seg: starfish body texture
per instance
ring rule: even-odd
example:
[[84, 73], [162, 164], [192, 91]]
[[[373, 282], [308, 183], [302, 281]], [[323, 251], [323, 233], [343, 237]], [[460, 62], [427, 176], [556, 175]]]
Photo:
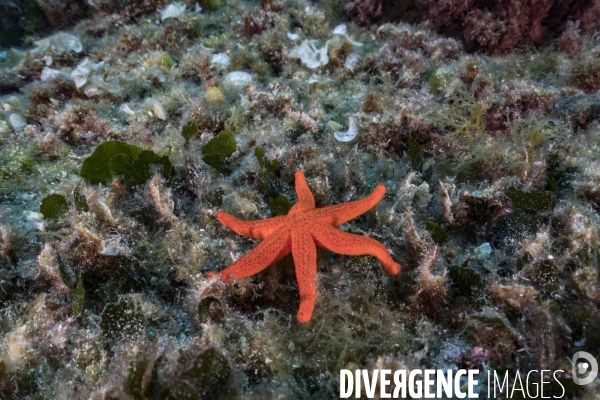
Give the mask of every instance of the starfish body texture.
[[291, 252], [293, 257], [300, 294], [300, 303], [297, 319], [302, 323], [308, 322], [312, 317], [316, 295], [317, 246], [339, 254], [352, 255], [372, 255], [379, 259], [387, 273], [394, 275], [400, 272], [401, 266], [393, 260], [387, 249], [379, 242], [371, 238], [349, 233], [336, 229], [336, 227], [353, 219], [374, 207], [383, 197], [386, 190], [383, 184], [379, 184], [373, 193], [363, 199], [323, 208], [315, 208], [315, 201], [302, 172], [298, 170], [295, 175], [295, 184], [298, 200], [286, 216], [280, 216], [258, 221], [244, 221], [224, 212], [218, 212], [217, 219], [223, 224], [242, 236], [262, 240], [255, 248], [221, 272], [210, 272], [208, 278], [219, 276], [222, 281], [229, 282], [233, 279], [242, 279], [255, 274]]

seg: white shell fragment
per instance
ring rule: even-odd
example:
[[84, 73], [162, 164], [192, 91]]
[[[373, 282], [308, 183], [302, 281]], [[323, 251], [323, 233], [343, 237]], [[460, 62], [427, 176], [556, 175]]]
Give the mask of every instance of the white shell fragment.
[[321, 84], [325, 84], [333, 81], [332, 79], [325, 76], [314, 74], [312, 74], [310, 78], [306, 81], [308, 84], [312, 84], [316, 83]]
[[120, 110], [125, 113], [130, 115], [134, 115], [135, 113], [127, 104], [123, 104], [120, 106]]
[[221, 70], [226, 69], [230, 64], [230, 58], [227, 54], [223, 53], [214, 54], [211, 60], [211, 66], [220, 71]]
[[246, 72], [242, 71], [234, 71], [229, 73], [224, 77], [223, 84], [226, 86], [237, 88], [243, 88], [249, 85], [252, 81], [252, 75]]
[[163, 21], [169, 18], [177, 18], [183, 14], [186, 8], [186, 5], [178, 2], [175, 2], [170, 4], [166, 7], [163, 9], [158, 11], [161, 13], [161, 21]]
[[50, 80], [58, 78], [61, 74], [61, 71], [47, 67], [44, 67], [40, 76], [40, 80], [44, 82]]
[[96, 133], [92, 132], [93, 131], [90, 131], [86, 132], [81, 132], [79, 133], [80, 137], [85, 138], [83, 139], [88, 139], [92, 138], [96, 136]]
[[[353, 117], [349, 117], [349, 123], [348, 121], [349, 126], [348, 131], [344, 132], [338, 130], [334, 132], [334, 136], [338, 141], [345, 142], [349, 142], [351, 141], [357, 136], [358, 132], [358, 127], [357, 129], [356, 123]], [[330, 123], [330, 127], [332, 127], [333, 129], [333, 127]]]
[[38, 47], [31, 52], [36, 53], [42, 53], [48, 50], [57, 53], [65, 53], [71, 51], [78, 53], [83, 52], [83, 47], [79, 39], [73, 35], [65, 33], [59, 33], [33, 43]]
[[486, 242], [481, 245], [475, 248], [474, 251], [475, 255], [481, 258], [485, 258], [489, 257], [492, 251], [492, 249], [489, 243], [487, 242]]
[[20, 130], [24, 128], [27, 124], [25, 120], [21, 117], [21, 115], [14, 113], [9, 116], [9, 122], [14, 129], [16, 130]]
[[44, 231], [44, 218], [42, 214], [37, 212], [26, 210], [22, 212], [25, 218], [33, 228], [38, 229], [36, 230]]
[[90, 65], [88, 58], [85, 58], [83, 62], [82, 62], [71, 72], [71, 76], [73, 79], [77, 88], [79, 89], [87, 83], [88, 76], [90, 72], [89, 63]]
[[347, 31], [347, 27], [344, 23], [340, 25], [336, 26], [333, 31], [334, 36], [335, 35], [340, 35], [345, 37], [352, 45], [357, 46], [362, 46], [363, 44], [354, 40], [348, 36]]
[[296, 33], [287, 32], [287, 36], [290, 40], [295, 41], [299, 39], [300, 37], [300, 35]]
[[117, 236], [113, 236], [106, 239], [102, 241], [102, 251], [99, 253], [101, 254], [109, 256], [126, 255], [130, 255], [131, 251], [128, 246], [121, 243], [121, 238]]
[[333, 31], [333, 34], [344, 35], [348, 34], [347, 33], [347, 27], [345, 24], [341, 24], [341, 25], [336, 26]]
[[329, 60], [327, 52], [328, 50], [328, 46], [327, 42], [321, 49], [317, 49], [315, 40], [305, 40], [298, 46], [293, 47], [289, 55], [291, 58], [300, 59], [301, 62], [307, 67], [311, 69], [317, 68], [328, 64]]
[[152, 106], [153, 112], [155, 117], [161, 120], [165, 120], [166, 118], [166, 113], [164, 109], [160, 103], [156, 100], [151, 100], [150, 103]]
[[357, 54], [353, 53], [346, 58], [344, 65], [345, 68], [351, 71], [354, 71], [359, 61], [359, 57]]
[[84, 92], [88, 97], [92, 97], [96, 96], [100, 94], [100, 90], [95, 86], [87, 86], [84, 91]]

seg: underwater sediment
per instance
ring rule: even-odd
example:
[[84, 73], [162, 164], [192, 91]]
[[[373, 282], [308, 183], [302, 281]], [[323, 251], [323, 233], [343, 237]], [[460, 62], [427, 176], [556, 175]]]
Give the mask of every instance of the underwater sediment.
[[[340, 369], [480, 369], [483, 392], [486, 371], [564, 370], [545, 394], [577, 399], [598, 399], [598, 380], [584, 387], [572, 383], [571, 358], [578, 350], [600, 356], [600, 240], [600, 37], [596, 36], [599, 2], [503, 2], [490, 10], [476, 2], [413, 1], [402, 7], [385, 0], [330, 1], [276, 0], [127, 1], [55, 0], [51, 2], [6, 2], [0, 43], [0, 399], [204, 399], [339, 398]], [[224, 227], [215, 217], [220, 210], [249, 221], [286, 214], [295, 203], [294, 172], [303, 171], [318, 208], [364, 198], [383, 182], [388, 192], [372, 210], [340, 226], [343, 231], [367, 236], [381, 242], [403, 269], [397, 276], [387, 276], [377, 258], [318, 251], [316, 304], [311, 321], [302, 325], [296, 318], [299, 301], [293, 261], [290, 255], [251, 277], [228, 284], [207, 277], [209, 272], [223, 270], [258, 244]]]

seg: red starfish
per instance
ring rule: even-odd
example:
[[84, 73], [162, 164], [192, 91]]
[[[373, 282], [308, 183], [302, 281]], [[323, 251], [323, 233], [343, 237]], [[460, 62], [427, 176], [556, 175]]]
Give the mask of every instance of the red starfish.
[[344, 232], [334, 228], [359, 216], [375, 206], [382, 198], [386, 190], [384, 184], [379, 184], [372, 194], [360, 200], [319, 209], [315, 208], [315, 202], [302, 171], [297, 171], [295, 175], [295, 187], [298, 200], [286, 216], [280, 216], [258, 221], [244, 221], [224, 212], [218, 212], [216, 219], [240, 235], [263, 241], [255, 248], [222, 271], [209, 273], [208, 278], [219, 276], [223, 282], [229, 282], [233, 279], [243, 279], [259, 272], [291, 252], [293, 256], [300, 294], [300, 303], [297, 319], [302, 323], [308, 322], [312, 317], [316, 294], [316, 284], [317, 246], [345, 255], [371, 255], [377, 257], [381, 262], [385, 271], [392, 275], [399, 273], [402, 267], [393, 260], [385, 247], [374, 239]]

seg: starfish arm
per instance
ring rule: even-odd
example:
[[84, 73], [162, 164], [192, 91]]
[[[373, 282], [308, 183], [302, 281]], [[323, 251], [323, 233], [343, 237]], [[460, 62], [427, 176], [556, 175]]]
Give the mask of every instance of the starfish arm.
[[318, 222], [336, 227], [355, 218], [373, 208], [384, 196], [386, 189], [383, 184], [379, 184], [373, 192], [368, 196], [362, 199], [332, 206], [318, 209], [311, 213], [315, 217]]
[[306, 182], [305, 176], [303, 172], [297, 171], [295, 174], [295, 188], [297, 195], [298, 199], [297, 203], [293, 206], [288, 214], [292, 215], [307, 211], [315, 208], [315, 203], [314, 198]]
[[251, 221], [247, 221], [241, 220], [225, 212], [219, 211], [217, 214], [217, 218], [221, 223], [240, 235], [261, 240], [266, 238], [282, 226], [285, 221], [285, 216], [281, 216], [270, 218], [265, 220]]
[[356, 255], [371, 255], [377, 257], [382, 264], [385, 271], [393, 276], [397, 274], [401, 271], [401, 266], [393, 260], [390, 254], [383, 244], [374, 239], [341, 231], [329, 225], [321, 224], [316, 224], [311, 228], [310, 232], [317, 246], [325, 248], [336, 253], [355, 256]]
[[309, 231], [305, 229], [293, 230], [291, 237], [291, 245], [297, 280], [299, 285], [300, 299], [299, 310], [297, 314], [297, 318], [299, 322], [304, 323], [310, 321], [314, 310], [316, 295], [316, 276], [317, 256], [316, 245]]
[[239, 280], [254, 275], [267, 267], [274, 262], [282, 258], [291, 251], [290, 235], [287, 229], [277, 232], [267, 238], [260, 243], [251, 251], [236, 261], [223, 271], [217, 272], [210, 272], [208, 276], [209, 280], [215, 276], [220, 276], [223, 282], [229, 282], [233, 279]]

